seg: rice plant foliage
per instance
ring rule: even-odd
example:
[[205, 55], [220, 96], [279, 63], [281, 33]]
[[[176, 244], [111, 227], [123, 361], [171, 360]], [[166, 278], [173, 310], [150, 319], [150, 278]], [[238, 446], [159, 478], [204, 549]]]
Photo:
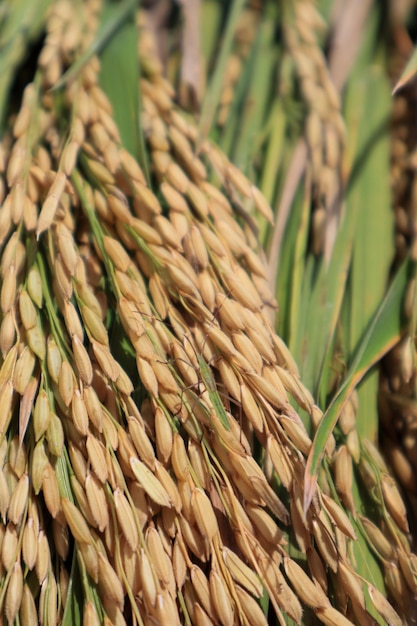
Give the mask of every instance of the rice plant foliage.
[[[192, 39], [201, 46], [201, 70], [185, 73], [187, 23], [196, 18], [195, 7], [183, 5], [184, 33], [174, 10], [165, 23], [158, 22], [157, 3], [141, 11], [133, 1], [60, 0], [33, 3], [36, 19], [28, 30], [20, 21], [21, 3], [5, 3], [0, 35], [20, 43], [14, 58], [7, 46], [0, 50], [10, 69], [1, 100], [0, 207], [0, 612], [7, 624], [263, 625], [268, 624], [407, 624], [417, 581], [405, 503], [377, 446], [376, 375], [364, 376], [410, 328], [403, 302], [414, 268], [405, 260], [388, 286], [392, 251], [389, 189], [381, 187], [373, 211], [371, 186], [389, 174], [389, 149], [385, 126], [390, 97], [379, 38], [380, 4], [371, 5], [356, 45], [356, 61], [339, 81], [324, 48], [332, 17], [326, 2], [320, 10], [310, 2], [283, 3], [201, 2], [200, 22], [213, 36]], [[383, 102], [370, 125], [362, 121], [364, 113]], [[368, 266], [380, 242], [384, 243], [377, 267]], [[16, 67], [28, 77], [11, 85]], [[260, 73], [265, 59], [267, 80]], [[280, 308], [276, 331], [277, 296]]]

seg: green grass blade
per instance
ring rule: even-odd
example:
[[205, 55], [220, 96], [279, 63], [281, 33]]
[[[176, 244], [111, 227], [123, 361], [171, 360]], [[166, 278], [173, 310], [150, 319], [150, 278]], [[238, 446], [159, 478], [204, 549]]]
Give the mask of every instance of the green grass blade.
[[[263, 157], [262, 166], [259, 176], [259, 181], [258, 185], [264, 195], [270, 204], [274, 207], [277, 188], [277, 179], [282, 164], [285, 138], [286, 120], [284, 108], [279, 100], [275, 100], [271, 108], [268, 121], [264, 132], [267, 136], [267, 140]], [[260, 219], [259, 235], [260, 239], [264, 244], [269, 230], [269, 224], [266, 219]]]
[[201, 40], [201, 53], [207, 70], [216, 52], [223, 15], [224, 10], [224, 6], [216, 0], [207, 0], [201, 3], [201, 26], [200, 30]]
[[[121, 12], [118, 4], [108, 3], [103, 13], [103, 20], [107, 24], [118, 24], [117, 32], [108, 41], [103, 49], [100, 57], [101, 63], [100, 83], [109, 98], [113, 108], [113, 118], [118, 126], [121, 137], [122, 145], [133, 155], [137, 158], [149, 181], [146, 153], [140, 126], [139, 62], [137, 53], [138, 35], [134, 12], [126, 10]], [[109, 25], [106, 30], [111, 30]]]
[[220, 144], [224, 151], [230, 155], [234, 163], [246, 173], [248, 173], [259, 149], [259, 140], [263, 133], [264, 120], [274, 74], [276, 59], [276, 51], [272, 46], [274, 31], [274, 22], [268, 19], [264, 19], [257, 30], [257, 35], [251, 49], [251, 54], [245, 59], [240, 79], [237, 86], [234, 100], [229, 113], [227, 125], [223, 133]]
[[[306, 272], [305, 261], [305, 252], [306, 238], [309, 227], [310, 206], [305, 197], [303, 186], [300, 184], [293, 202], [290, 219], [287, 225], [281, 253], [279, 279], [277, 289], [277, 299], [280, 305], [279, 320], [279, 332], [287, 341], [291, 351], [292, 347], [292, 338], [300, 327], [300, 319], [305, 311], [303, 304], [300, 300]], [[301, 355], [298, 351], [295, 355], [296, 359]]]
[[[388, 123], [391, 101], [388, 82], [385, 73], [379, 65], [375, 64], [365, 70], [350, 88], [351, 93], [347, 100], [355, 102], [354, 107], [359, 107], [360, 127], [360, 139], [353, 169], [353, 179], [347, 194], [347, 211], [355, 210], [358, 215], [346, 301], [348, 312], [343, 330], [347, 332], [346, 342], [347, 356], [351, 354], [378, 307], [385, 292], [394, 251], [394, 216], [391, 204], [390, 181], [390, 145]], [[378, 425], [377, 403], [378, 373], [374, 372], [358, 389], [360, 411], [358, 416], [357, 427], [359, 434], [376, 441]], [[346, 120], [348, 127], [350, 121], [349, 108], [347, 108]]]
[[402, 318], [403, 297], [409, 277], [409, 262], [404, 262], [398, 271], [386, 296], [382, 302], [367, 331], [359, 344], [353, 361], [346, 378], [333, 399], [324, 415], [316, 432], [307, 462], [305, 473], [305, 510], [309, 507], [314, 492], [321, 461], [324, 455], [325, 445], [337, 422], [339, 415], [352, 392], [360, 381], [376, 362], [380, 360], [400, 339], [404, 324]]
[[220, 99], [222, 89], [226, 63], [231, 50], [238, 20], [241, 12], [246, 3], [245, 0], [234, 0], [230, 10], [221, 48], [217, 61], [216, 66], [209, 84], [203, 101], [199, 125], [199, 131], [201, 139], [206, 138], [210, 131]]
[[72, 557], [72, 561], [71, 570], [69, 578], [67, 596], [61, 626], [81, 626], [83, 623], [83, 592], [81, 584], [81, 578], [77, 561], [76, 549]]
[[328, 265], [322, 260], [317, 264], [314, 257], [310, 257], [309, 262], [312, 266], [310, 276], [306, 275], [307, 282], [303, 289], [303, 305], [300, 311], [293, 310], [294, 317], [298, 314], [300, 321], [292, 324], [294, 335], [291, 339], [290, 346], [297, 361], [300, 365], [300, 373], [304, 383], [318, 398], [321, 394], [323, 399], [327, 392], [327, 378], [329, 371], [328, 363], [331, 355], [331, 347], [334, 340], [334, 335], [339, 319], [350, 263], [356, 223], [356, 213], [353, 211], [347, 214], [339, 229], [331, 260]]

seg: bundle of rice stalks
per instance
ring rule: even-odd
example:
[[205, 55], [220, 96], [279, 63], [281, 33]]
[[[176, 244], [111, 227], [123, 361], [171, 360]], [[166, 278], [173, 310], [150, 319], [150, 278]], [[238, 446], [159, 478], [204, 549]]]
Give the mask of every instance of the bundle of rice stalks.
[[[365, 443], [359, 459], [374, 511], [372, 520], [358, 510], [352, 497], [352, 448], [348, 441], [336, 449], [333, 436], [328, 437], [324, 469], [317, 484], [305, 486], [306, 458], [313, 444], [300, 416], [301, 411], [317, 426], [323, 414], [300, 379], [292, 354], [268, 321], [276, 305], [257, 238], [255, 214], [272, 219], [271, 208], [261, 193], [215, 144], [200, 136], [195, 123], [174, 104], [174, 87], [164, 78], [151, 33], [131, 2], [107, 7], [102, 18], [100, 2], [59, 0], [51, 3], [45, 23], [46, 36], [37, 59], [33, 80], [26, 85], [15, 115], [10, 114], [1, 144], [1, 192], [0, 231], [1, 258], [0, 391], [1, 612], [8, 624], [265, 624], [271, 621], [302, 624], [304, 609], [326, 625], [406, 623], [409, 599], [416, 588], [416, 563], [410, 547], [405, 509], [398, 491], [376, 449]], [[140, 29], [139, 43], [141, 119], [125, 118], [123, 133], [100, 82], [100, 58], [95, 53], [119, 27], [126, 42], [136, 44], [136, 16]], [[374, 583], [358, 573], [353, 546], [359, 537], [369, 543], [386, 571], [392, 605]], [[342, 430], [348, 436], [353, 429], [354, 401], [345, 409]], [[138, 148], [132, 155], [125, 145]]]

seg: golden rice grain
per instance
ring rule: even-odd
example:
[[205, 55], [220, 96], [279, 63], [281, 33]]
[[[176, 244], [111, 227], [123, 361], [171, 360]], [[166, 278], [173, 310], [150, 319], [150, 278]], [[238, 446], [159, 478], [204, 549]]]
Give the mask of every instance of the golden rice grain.
[[179, 481], [186, 481], [188, 477], [190, 464], [188, 456], [186, 450], [183, 438], [176, 432], [173, 437], [173, 444], [171, 458], [172, 467], [174, 471], [175, 475]]
[[143, 358], [137, 356], [136, 361], [138, 371], [141, 381], [145, 387], [154, 398], [158, 398], [159, 394], [159, 387], [157, 379], [153, 369], [149, 362]]
[[113, 382], [115, 382], [119, 376], [119, 368], [116, 361], [112, 355], [110, 351], [108, 346], [97, 341], [92, 338], [91, 343], [94, 355], [103, 372], [107, 377], [107, 378]]
[[67, 178], [64, 172], [60, 170], [57, 174], [50, 188], [47, 196], [42, 206], [39, 216], [36, 234], [38, 240], [42, 232], [50, 227], [54, 219], [57, 208], [61, 197], [67, 182]]
[[73, 290], [71, 278], [66, 269], [62, 261], [60, 253], [58, 253], [55, 258], [54, 268], [55, 274], [55, 278], [57, 286], [59, 291], [59, 295], [64, 299], [70, 300], [72, 296]]
[[11, 199], [10, 194], [6, 198], [6, 199], [2, 204], [2, 210], [0, 213], [0, 243], [3, 244], [10, 230], [12, 224], [11, 215]]
[[65, 148], [63, 153], [62, 160], [62, 168], [65, 175], [69, 177], [75, 168], [80, 148], [80, 143], [72, 138]]
[[46, 505], [49, 512], [54, 519], [57, 516], [61, 509], [59, 489], [58, 483], [55, 472], [50, 462], [48, 462], [43, 470], [42, 483], [42, 489]]
[[282, 532], [265, 510], [257, 506], [248, 503], [246, 506], [246, 511], [254, 526], [261, 536], [265, 538], [270, 543], [274, 545], [281, 543], [283, 536]]
[[18, 536], [16, 527], [13, 523], [9, 522], [6, 527], [1, 547], [1, 560], [4, 567], [8, 573], [17, 561], [18, 557]]
[[185, 547], [179, 533], [175, 537], [174, 543], [172, 559], [172, 565], [176, 584], [179, 591], [183, 588], [185, 582], [187, 571], [187, 563], [184, 555]]
[[22, 322], [25, 330], [29, 330], [35, 326], [37, 322], [37, 313], [34, 305], [32, 300], [27, 291], [24, 288], [19, 295], [19, 309]]
[[334, 539], [329, 531], [323, 523], [319, 520], [313, 520], [312, 524], [313, 528], [313, 534], [315, 538], [317, 547], [323, 559], [331, 569], [335, 573], [338, 567], [338, 557], [337, 550]]
[[352, 569], [346, 565], [343, 561], [339, 561], [339, 573], [341, 584], [343, 585], [353, 604], [354, 608], [358, 606], [363, 610], [365, 610], [365, 596], [360, 578], [356, 576]]
[[155, 468], [155, 453], [151, 442], [145, 431], [143, 425], [135, 418], [129, 416], [128, 421], [129, 434], [142, 461], [152, 470]]
[[83, 436], [87, 435], [89, 422], [87, 410], [84, 402], [83, 401], [79, 390], [75, 389], [73, 394], [71, 406], [72, 418], [75, 426], [78, 432]]
[[87, 571], [89, 575], [96, 585], [98, 582], [98, 554], [96, 550], [93, 545], [82, 542], [77, 545], [77, 549], [82, 558]]
[[61, 355], [58, 347], [52, 335], [49, 335], [47, 341], [46, 359], [47, 361], [48, 372], [54, 382], [58, 383], [62, 362]]
[[314, 548], [308, 546], [307, 551], [307, 559], [310, 571], [312, 575], [312, 579], [318, 583], [327, 595], [328, 593], [328, 587], [327, 574], [323, 562], [318, 553]]
[[109, 336], [105, 326], [101, 320], [100, 311], [98, 315], [96, 310], [98, 309], [94, 310], [88, 306], [81, 306], [80, 309], [81, 316], [87, 330], [95, 340], [103, 344], [108, 345], [109, 341]]
[[343, 509], [330, 497], [323, 494], [323, 498], [325, 506], [330, 517], [335, 524], [346, 536], [352, 538], [350, 539], [356, 540], [356, 534], [352, 525], [349, 519]]
[[108, 477], [108, 469], [106, 457], [105, 448], [101, 441], [93, 435], [89, 434], [86, 441], [86, 448], [89, 461], [94, 472], [100, 481], [101, 481], [104, 485]]
[[47, 430], [49, 425], [50, 419], [50, 411], [48, 395], [44, 389], [41, 389], [38, 394], [35, 404], [32, 416], [32, 422], [35, 436], [35, 440], [38, 441], [41, 437]]
[[195, 622], [196, 626], [214, 626], [214, 622], [207, 614], [197, 601], [194, 605], [194, 612], [193, 623]]
[[6, 520], [6, 516], [8, 507], [10, 502], [10, 498], [11, 496], [8, 484], [4, 470], [1, 467], [0, 474], [0, 512], [2, 516], [3, 520]]
[[92, 386], [84, 386], [83, 393], [83, 397], [87, 410], [88, 416], [91, 421], [96, 429], [101, 433], [103, 429], [103, 424], [104, 418], [103, 413], [104, 409], [103, 409], [96, 392]]
[[[7, 167], [6, 177], [9, 188], [13, 187], [17, 181], [21, 178], [25, 164], [26, 149], [24, 143], [24, 139], [16, 142], [10, 155]], [[25, 114], [27, 116], [27, 108]]]
[[116, 362], [118, 369], [119, 373], [117, 378], [115, 382], [117, 389], [123, 394], [129, 396], [133, 393], [134, 389], [132, 381], [122, 367]]
[[201, 569], [196, 565], [192, 565], [190, 571], [191, 581], [197, 598], [207, 614], [214, 620], [215, 619], [214, 612], [214, 607], [211, 595], [210, 586], [209, 581]]
[[89, 506], [93, 517], [97, 527], [100, 532], [103, 532], [109, 523], [109, 515], [107, 501], [105, 492], [101, 483], [94, 474], [89, 473], [86, 478], [85, 485], [85, 490]]
[[390, 514], [403, 532], [407, 533], [409, 532], [409, 528], [406, 509], [403, 500], [393, 479], [387, 475], [382, 476], [381, 484], [384, 501]]
[[120, 580], [110, 563], [101, 553], [98, 553], [98, 582], [99, 588], [105, 596], [106, 596], [116, 604], [118, 608], [123, 609], [124, 603], [124, 591]]
[[1, 274], [4, 279], [11, 265], [14, 266], [16, 274], [20, 273], [24, 266], [26, 258], [26, 251], [24, 245], [20, 239], [20, 235], [18, 231], [15, 231], [11, 236], [4, 249], [1, 260]]
[[34, 491], [37, 496], [42, 486], [44, 470], [49, 460], [46, 453], [45, 448], [44, 441], [41, 439], [36, 445], [32, 454], [31, 463], [31, 479]]
[[234, 620], [234, 610], [231, 598], [227, 589], [225, 582], [221, 577], [216, 570], [212, 569], [209, 577], [210, 595], [212, 604], [217, 618], [223, 626], [233, 626]]
[[23, 575], [20, 561], [17, 561], [14, 566], [11, 574], [6, 593], [4, 609], [7, 620], [9, 624], [13, 623], [17, 615], [21, 605], [23, 590]]
[[10, 521], [17, 525], [21, 520], [25, 511], [27, 504], [29, 492], [29, 477], [27, 474], [23, 474], [20, 478], [11, 496], [10, 503], [8, 509], [8, 517]]
[[368, 539], [377, 551], [382, 557], [388, 561], [392, 559], [394, 555], [394, 548], [388, 539], [384, 534], [372, 521], [362, 515], [360, 518], [366, 533]]
[[251, 594], [259, 598], [262, 596], [263, 588], [261, 583], [253, 570], [244, 563], [233, 550], [226, 547], [222, 549], [222, 555], [225, 563], [233, 579]]
[[52, 528], [54, 543], [58, 555], [65, 561], [68, 557], [70, 545], [69, 535], [69, 531], [68, 527], [65, 522], [63, 516], [60, 517], [52, 521]]
[[120, 527], [130, 547], [134, 551], [136, 551], [139, 542], [139, 538], [134, 514], [130, 505], [126, 497], [120, 489], [116, 489], [114, 493], [114, 499], [117, 518]]
[[185, 517], [180, 516], [179, 521], [182, 534], [184, 541], [188, 548], [197, 558], [203, 562], [207, 562], [211, 552], [210, 546], [206, 540], [195, 526], [190, 525]]
[[266, 219], [272, 224], [274, 220], [273, 212], [270, 206], [265, 197], [256, 186], [252, 185], [251, 188], [251, 194], [255, 204], [256, 208], [262, 216]]
[[74, 391], [74, 373], [68, 361], [64, 360], [61, 365], [58, 378], [58, 387], [60, 395], [66, 407], [69, 407], [73, 397]]
[[158, 382], [158, 386], [161, 392], [168, 393], [180, 393], [181, 391], [178, 384], [175, 379], [172, 373], [170, 368], [167, 364], [160, 360], [151, 360], [151, 366], [156, 376]]
[[132, 184], [133, 189], [134, 207], [137, 214], [137, 217], [141, 218], [140, 205], [144, 205], [151, 213], [155, 215], [159, 215], [162, 211], [160, 204], [156, 197], [149, 188], [143, 184], [134, 182]]
[[40, 530], [38, 536], [38, 545], [36, 563], [35, 568], [37, 577], [40, 585], [44, 581], [47, 575], [48, 570], [51, 565], [51, 558], [48, 539], [44, 531], [45, 530]]
[[100, 622], [94, 603], [90, 600], [85, 602], [83, 610], [83, 626], [100, 626]]
[[25, 582], [23, 589], [19, 615], [22, 626], [29, 626], [36, 623], [38, 618], [37, 613], [36, 607], [32, 592], [29, 588]]
[[209, 542], [212, 541], [219, 531], [217, 520], [210, 500], [202, 489], [197, 488], [192, 490], [191, 499], [191, 505], [193, 509], [197, 525], [202, 535], [206, 537]]
[[59, 222], [56, 226], [57, 244], [64, 264], [71, 277], [74, 276], [76, 269], [79, 257], [77, 252], [72, 234], [67, 227], [63, 223]]
[[75, 362], [78, 370], [79, 375], [82, 380], [87, 386], [92, 384], [93, 372], [91, 362], [87, 352], [79, 337], [76, 335], [72, 335], [72, 344]]
[[62, 454], [64, 447], [64, 430], [60, 419], [57, 414], [52, 411], [50, 421], [49, 419], [48, 429], [46, 433], [46, 438], [48, 442], [48, 447], [49, 451], [53, 456], [60, 457]]
[[3, 357], [4, 358], [10, 350], [15, 342], [16, 337], [16, 333], [15, 316], [13, 308], [4, 316], [0, 326], [0, 347]]
[[70, 528], [72, 534], [77, 542], [91, 544], [91, 535], [87, 524], [83, 516], [79, 510], [71, 501], [66, 498], [62, 498], [61, 502], [63, 511], [67, 522]]
[[155, 476], [164, 489], [168, 495], [172, 505], [178, 513], [180, 512], [182, 507], [180, 495], [176, 483], [173, 479], [170, 473], [162, 464], [162, 463], [157, 460], [155, 462]]
[[46, 345], [45, 338], [44, 334], [42, 330], [39, 326], [35, 326], [26, 332], [27, 342], [34, 355], [38, 357], [42, 362], [45, 358], [46, 354]]
[[385, 564], [384, 571], [386, 586], [388, 592], [398, 607], [402, 607], [405, 612], [408, 612], [409, 600], [410, 595], [408, 587], [400, 569], [397, 563], [390, 562]]
[[1, 307], [3, 314], [6, 314], [11, 308], [15, 300], [16, 294], [16, 269], [14, 265], [10, 265], [6, 271], [1, 288], [0, 301]]
[[157, 591], [158, 591], [154, 572], [148, 557], [144, 549], [141, 549], [139, 559], [139, 572], [145, 601], [149, 607], [154, 607], [156, 603]]
[[130, 466], [137, 480], [151, 499], [158, 504], [169, 508], [173, 505], [167, 492], [160, 482], [148, 468], [146, 465], [136, 458], [132, 457], [130, 460]]
[[414, 595], [416, 593], [417, 585], [416, 575], [415, 568], [413, 564], [413, 555], [409, 555], [402, 549], [398, 549], [397, 556], [398, 554], [398, 561], [400, 566], [401, 572], [409, 588]]
[[172, 554], [169, 555], [165, 550], [161, 539], [161, 535], [154, 527], [149, 527], [146, 534], [146, 543], [149, 553], [150, 559], [155, 569], [155, 572], [162, 586], [169, 590], [170, 594], [175, 598], [176, 587], [172, 561]]
[[328, 606], [316, 612], [320, 620], [327, 626], [352, 626], [353, 623], [349, 620], [341, 613], [331, 606]]
[[119, 154], [122, 166], [126, 174], [132, 179], [145, 185], [145, 180], [142, 171], [133, 156], [128, 153], [122, 146], [119, 150]]
[[243, 589], [237, 585], [235, 588], [239, 602], [248, 621], [249, 626], [267, 626], [267, 620], [265, 614], [259, 604]]
[[297, 423], [290, 418], [284, 416], [280, 418], [280, 422], [284, 428], [286, 433], [298, 449], [306, 456], [308, 456], [312, 443], [312, 442], [303, 426]]
[[355, 512], [355, 506], [352, 494], [353, 473], [352, 458], [346, 446], [341, 446], [335, 454], [333, 459], [336, 485], [344, 504], [348, 510], [354, 514]]
[[160, 407], [156, 407], [155, 412], [155, 432], [156, 446], [158, 457], [162, 462], [166, 463], [169, 461], [173, 447], [173, 432], [170, 424], [164, 412]]

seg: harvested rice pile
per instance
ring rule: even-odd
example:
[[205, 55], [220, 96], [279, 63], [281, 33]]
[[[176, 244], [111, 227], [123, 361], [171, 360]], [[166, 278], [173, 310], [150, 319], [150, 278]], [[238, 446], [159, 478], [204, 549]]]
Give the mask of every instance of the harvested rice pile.
[[[100, 16], [100, 1], [52, 2], [34, 77], [24, 90], [21, 105], [0, 143], [1, 196], [0, 459], [1, 612], [7, 624], [196, 624], [247, 625], [304, 623], [303, 611], [330, 626], [383, 623], [406, 624], [409, 600], [416, 589], [416, 558], [411, 552], [406, 513], [399, 491], [374, 446], [364, 441], [360, 464], [363, 480], [374, 501], [373, 520], [356, 509], [352, 497], [352, 446], [327, 444], [332, 469], [322, 474], [309, 507], [304, 488], [305, 461], [312, 442], [298, 414], [303, 409], [317, 425], [322, 413], [301, 381], [292, 355], [270, 324], [270, 311], [276, 307], [256, 233], [256, 214], [272, 220], [272, 211], [259, 190], [208, 140], [200, 141], [196, 125], [174, 104], [175, 90], [163, 76], [150, 31], [139, 16], [142, 112], [141, 123], [149, 156], [150, 175], [122, 145], [109, 100], [99, 85], [100, 59], [94, 55], [53, 89], [93, 42]], [[360, 529], [384, 568], [390, 599], [357, 573], [352, 548]], [[345, 435], [354, 430], [354, 399], [340, 424]], [[292, 546], [296, 545], [307, 560], [302, 568]]]

